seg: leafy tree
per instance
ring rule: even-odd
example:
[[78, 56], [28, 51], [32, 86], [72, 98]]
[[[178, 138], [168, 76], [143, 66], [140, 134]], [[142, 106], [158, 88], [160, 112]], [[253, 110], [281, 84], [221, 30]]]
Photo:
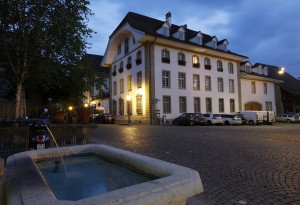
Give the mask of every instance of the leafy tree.
[[55, 89], [55, 86], [49, 88], [48, 85], [57, 84], [57, 87], [70, 86], [75, 77], [73, 75], [78, 69], [78, 63], [86, 51], [88, 44], [86, 39], [90, 38], [93, 32], [87, 25], [88, 21], [88, 16], [92, 14], [88, 6], [90, 4], [88, 0], [0, 0], [0, 51], [5, 54], [5, 58], [7, 62], [6, 68], [10, 70], [13, 75], [16, 89], [15, 95], [16, 103], [16, 117], [22, 116], [22, 104], [24, 104], [24, 89], [31, 76], [33, 79], [40, 75], [45, 80], [41, 84], [47, 89]]

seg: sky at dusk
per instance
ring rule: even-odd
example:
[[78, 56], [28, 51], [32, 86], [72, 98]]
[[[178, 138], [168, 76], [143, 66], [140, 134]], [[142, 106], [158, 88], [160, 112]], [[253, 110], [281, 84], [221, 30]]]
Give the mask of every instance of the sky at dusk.
[[226, 38], [229, 42], [229, 50], [248, 57], [251, 63], [261, 63], [278, 66], [283, 66], [287, 72], [295, 77], [300, 77], [300, 0], [214, 0], [210, 1], [204, 0], [125, 0], [91, 0], [91, 9], [94, 15], [89, 18], [89, 27], [96, 32], [88, 42], [92, 44], [88, 51], [91, 54], [104, 55], [110, 35], [119, 24], [129, 11], [137, 13], [160, 20], [165, 21], [165, 14], [170, 11], [172, 14], [172, 24], [181, 25], [187, 24], [187, 28], [217, 37], [219, 41]]

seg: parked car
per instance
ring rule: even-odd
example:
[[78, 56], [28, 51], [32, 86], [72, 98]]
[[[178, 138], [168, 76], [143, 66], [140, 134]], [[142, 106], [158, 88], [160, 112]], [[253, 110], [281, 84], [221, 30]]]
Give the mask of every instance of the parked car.
[[220, 114], [203, 114], [205, 118], [205, 124], [209, 125], [213, 125], [217, 124], [218, 125], [222, 125], [224, 122]]
[[235, 114], [235, 115], [241, 118], [242, 124], [243, 125], [245, 125], [247, 120], [246, 119], [243, 115], [244, 114], [238, 113]]
[[299, 117], [298, 115], [292, 114], [280, 114], [276, 116], [275, 119], [278, 122], [285, 122], [289, 123], [294, 122], [300, 122]]
[[242, 121], [240, 117], [234, 114], [221, 114], [221, 116], [224, 122], [224, 125], [241, 125], [242, 123]]
[[185, 113], [181, 115], [173, 120], [173, 124], [176, 125], [190, 125], [192, 126], [196, 124], [205, 124], [205, 119], [203, 115], [204, 114], [198, 113]]
[[103, 124], [107, 123], [111, 123], [111, 124], [115, 123], [115, 119], [114, 115], [107, 113], [104, 113], [97, 115], [94, 120], [97, 123]]
[[259, 111], [263, 113], [263, 124], [271, 124], [275, 122], [275, 112], [273, 111]]
[[246, 120], [246, 124], [252, 125], [257, 124], [262, 124], [264, 119], [264, 117], [263, 112], [259, 111], [241, 111], [235, 114], [242, 114]]

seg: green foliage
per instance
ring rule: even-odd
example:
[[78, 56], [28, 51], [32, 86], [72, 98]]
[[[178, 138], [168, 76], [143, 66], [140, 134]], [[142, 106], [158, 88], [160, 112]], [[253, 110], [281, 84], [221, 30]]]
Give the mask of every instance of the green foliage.
[[86, 49], [88, 45], [87, 39], [94, 33], [87, 25], [89, 16], [92, 15], [91, 11], [88, 7], [90, 3], [88, 0], [53, 0], [49, 1], [45, 0], [0, 0], [0, 53], [5, 54], [0, 58], [6, 62], [5, 67], [11, 75], [10, 82], [15, 85], [16, 99], [17, 104], [21, 100], [19, 99], [25, 87], [29, 96], [33, 94], [39, 94], [48, 95], [50, 92], [57, 100], [70, 101], [82, 97], [82, 92], [90, 86], [83, 78], [90, 74], [89, 69], [85, 69], [80, 65], [82, 58], [86, 53]]

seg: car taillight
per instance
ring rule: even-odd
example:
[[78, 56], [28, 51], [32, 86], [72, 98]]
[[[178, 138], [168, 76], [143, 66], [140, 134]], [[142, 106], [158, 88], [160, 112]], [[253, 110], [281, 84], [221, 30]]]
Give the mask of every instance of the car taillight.
[[44, 141], [45, 137], [44, 135], [38, 135], [37, 137], [37, 141], [40, 141], [38, 142], [43, 141]]

